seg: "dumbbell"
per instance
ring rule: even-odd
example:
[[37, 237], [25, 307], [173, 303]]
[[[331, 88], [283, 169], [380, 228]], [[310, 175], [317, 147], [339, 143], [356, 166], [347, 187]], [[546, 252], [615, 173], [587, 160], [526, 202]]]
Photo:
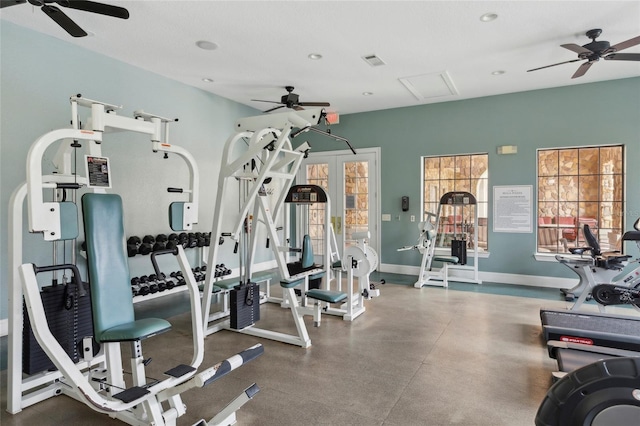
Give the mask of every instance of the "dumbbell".
[[168, 240], [166, 244], [166, 249], [174, 250], [176, 249], [178, 244], [179, 244], [179, 237], [177, 234], [173, 233], [168, 236]]
[[221, 268], [223, 272], [223, 275], [228, 275], [232, 273], [231, 269], [227, 268], [223, 262], [221, 265], [220, 263]]
[[165, 291], [167, 289], [166, 282], [162, 279], [161, 275], [160, 277], [155, 274], [151, 274], [150, 276], [149, 274], [149, 281], [154, 283], [157, 287], [159, 292]]
[[193, 267], [194, 278], [195, 278], [197, 282], [203, 281], [205, 279], [205, 275], [204, 271], [202, 271], [200, 267], [195, 267], [194, 269]]
[[197, 247], [198, 241], [197, 243], [197, 238], [195, 234], [196, 233], [189, 233], [187, 236], [187, 242], [185, 243], [183, 243], [184, 248], [193, 248]]
[[161, 275], [166, 284], [167, 291], [168, 290], [172, 289], [177, 286], [177, 281], [176, 279], [172, 277], [168, 277], [163, 273], [161, 273]]
[[174, 278], [176, 281], [176, 285], [178, 286], [185, 285], [186, 283], [181, 271], [175, 271], [177, 272], [172, 272], [170, 273], [170, 277]]
[[140, 281], [141, 285], [147, 285], [148, 287], [149, 293], [157, 293], [158, 291], [158, 287], [156, 283], [151, 281], [148, 276], [144, 275], [140, 277]]
[[146, 235], [143, 239], [141, 244], [140, 244], [138, 252], [143, 255], [147, 255], [153, 251], [153, 246], [155, 242], [155, 238], [151, 235]]
[[128, 257], [134, 257], [139, 252], [139, 248], [142, 242], [140, 238], [136, 236], [132, 236], [128, 238], [127, 243], [127, 251]]
[[204, 246], [209, 247], [211, 242], [211, 232], [204, 234]]
[[201, 247], [205, 246], [205, 234], [201, 232], [196, 232], [195, 235], [196, 243], [197, 247]]
[[187, 248], [189, 243], [189, 237], [187, 233], [183, 232], [179, 234], [178, 238], [179, 244], [183, 245], [184, 248]]
[[146, 283], [142, 283], [140, 279], [141, 278], [135, 277], [131, 279], [132, 288], [135, 290], [135, 294], [138, 295], [142, 296], [146, 295], [150, 293], [149, 287]]
[[166, 246], [168, 239], [168, 237], [164, 234], [160, 234], [156, 236], [155, 242], [153, 246], [153, 252], [163, 250], [167, 247]]

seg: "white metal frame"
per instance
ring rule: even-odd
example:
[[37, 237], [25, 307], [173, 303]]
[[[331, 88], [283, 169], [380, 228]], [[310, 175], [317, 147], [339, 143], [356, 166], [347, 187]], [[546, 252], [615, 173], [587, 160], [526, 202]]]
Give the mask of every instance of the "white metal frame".
[[[31, 405], [60, 394], [68, 395], [85, 403], [95, 410], [132, 424], [175, 425], [176, 418], [185, 413], [185, 407], [180, 398], [180, 393], [191, 388], [204, 386], [216, 373], [220, 364], [195, 375], [196, 370], [177, 378], [169, 378], [147, 387], [150, 393], [129, 403], [118, 400], [103, 392], [99, 382], [91, 380], [91, 376], [106, 369], [109, 383], [124, 386], [119, 343], [105, 343], [98, 354], [85, 354], [80, 362], [74, 363], [54, 338], [48, 326], [33, 265], [29, 263], [23, 264], [22, 215], [25, 198], [27, 203], [30, 232], [41, 232], [45, 241], [57, 241], [61, 238], [60, 203], [43, 201], [43, 189], [55, 189], [60, 184], [76, 183], [79, 187], [87, 186], [88, 176], [73, 175], [71, 165], [72, 141], [87, 141], [89, 155], [100, 156], [102, 138], [106, 127], [148, 134], [151, 138], [153, 152], [169, 152], [177, 154], [187, 162], [190, 176], [189, 189], [177, 191], [189, 194], [189, 202], [184, 203], [183, 224], [185, 231], [197, 222], [199, 175], [196, 161], [186, 150], [168, 143], [168, 123], [174, 121], [140, 111], [135, 112], [134, 118], [119, 117], [114, 113], [118, 106], [87, 99], [79, 95], [70, 98], [72, 114], [72, 128], [54, 130], [37, 139], [29, 151], [27, 158], [27, 181], [19, 186], [11, 196], [9, 216], [9, 335], [7, 391], [7, 412], [14, 414]], [[22, 378], [22, 360], [23, 296], [25, 301], [36, 339], [58, 369], [54, 372], [46, 372]], [[178, 246], [178, 262], [183, 272], [191, 298], [192, 328], [194, 353], [190, 366], [196, 368], [201, 364], [204, 354], [204, 332], [198, 287], [183, 249]], [[254, 395], [258, 388], [253, 385], [237, 398], [207, 424], [235, 424], [235, 411]], [[59, 173], [42, 176], [42, 159], [47, 148], [59, 140], [63, 141], [53, 162]], [[144, 365], [139, 354], [130, 361], [135, 385], [145, 385]], [[90, 130], [79, 128], [78, 105], [91, 108]], [[233, 359], [232, 369], [240, 366], [243, 362]], [[170, 407], [167, 411], [162, 406], [162, 401], [167, 401]], [[133, 346], [135, 353], [140, 346]], [[94, 192], [105, 192], [99, 188]]]
[[[252, 227], [260, 223], [265, 224], [281, 277], [285, 280], [294, 280], [302, 277], [306, 283], [308, 276], [294, 277], [290, 276], [287, 268], [285, 254], [278, 235], [276, 224], [288, 190], [309, 147], [306, 142], [294, 150], [291, 141], [293, 128], [299, 128], [298, 134], [317, 124], [324, 118], [325, 112], [321, 108], [262, 115], [241, 119], [235, 123], [235, 133], [230, 136], [223, 151], [219, 176], [211, 240], [216, 241], [223, 233], [239, 244], [244, 238], [244, 225], [252, 210]], [[215, 280], [214, 268], [222, 245], [212, 244], [209, 250], [202, 303], [203, 321], [207, 335], [224, 329], [283, 342], [307, 348], [311, 343], [303, 318], [305, 314], [313, 315], [311, 310], [298, 304], [293, 288], [283, 288], [283, 298], [287, 301], [295, 323], [297, 336], [258, 328], [254, 325], [240, 330], [231, 329], [229, 319], [212, 323], [216, 318], [210, 315], [212, 291]], [[223, 216], [227, 213], [223, 201], [231, 186], [236, 181], [242, 181], [240, 208], [234, 224], [228, 232], [223, 230]], [[250, 280], [257, 242], [256, 233], [252, 232], [246, 265], [240, 267], [241, 279]], [[271, 179], [270, 186], [280, 190], [273, 212], [263, 192], [265, 179]]]

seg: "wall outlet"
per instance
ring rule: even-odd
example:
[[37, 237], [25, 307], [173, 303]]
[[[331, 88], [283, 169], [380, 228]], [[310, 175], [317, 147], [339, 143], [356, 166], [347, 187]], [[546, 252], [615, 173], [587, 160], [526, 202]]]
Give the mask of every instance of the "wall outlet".
[[415, 222], [415, 215], [411, 215], [410, 217], [410, 221], [413, 222]]
[[392, 221], [391, 220], [391, 214], [382, 214], [381, 220], [384, 222]]
[[397, 221], [400, 221], [401, 220], [401, 216], [399, 215], [397, 215], [396, 218]]

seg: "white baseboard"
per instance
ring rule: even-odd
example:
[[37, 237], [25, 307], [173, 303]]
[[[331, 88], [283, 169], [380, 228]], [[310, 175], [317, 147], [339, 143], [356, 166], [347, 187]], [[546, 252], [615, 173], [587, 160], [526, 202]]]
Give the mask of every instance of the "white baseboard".
[[[479, 277], [484, 282], [488, 282], [519, 285], [523, 285], [546, 288], [570, 288], [578, 284], [576, 279], [553, 277], [515, 274], [479, 271]], [[420, 266], [415, 266], [388, 264], [380, 264], [379, 271], [384, 272], [418, 276], [420, 271]], [[461, 276], [469, 275], [467, 271], [459, 271], [451, 270], [450, 277]]]

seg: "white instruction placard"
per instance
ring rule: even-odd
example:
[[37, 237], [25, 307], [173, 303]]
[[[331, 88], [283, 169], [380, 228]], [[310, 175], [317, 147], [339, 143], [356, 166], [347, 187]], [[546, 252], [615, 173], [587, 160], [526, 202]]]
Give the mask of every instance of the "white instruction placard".
[[493, 202], [494, 206], [493, 217], [493, 232], [533, 233], [532, 222], [532, 185], [525, 185], [523, 186], [494, 186]]

